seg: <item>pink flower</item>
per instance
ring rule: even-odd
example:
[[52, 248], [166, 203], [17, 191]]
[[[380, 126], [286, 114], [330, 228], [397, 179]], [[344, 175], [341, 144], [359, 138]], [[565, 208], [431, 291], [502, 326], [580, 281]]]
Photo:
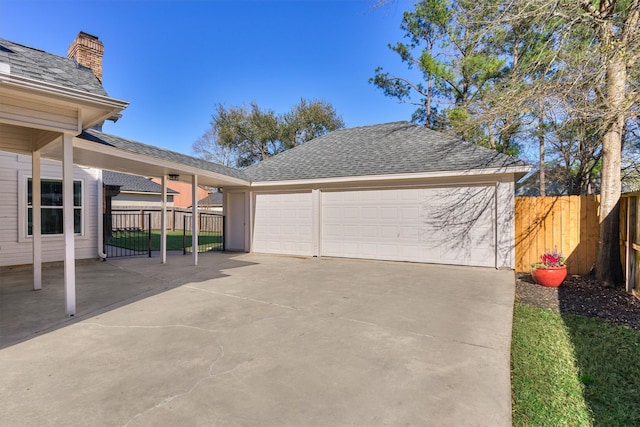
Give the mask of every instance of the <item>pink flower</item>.
[[565, 259], [562, 254], [557, 251], [557, 246], [553, 251], [547, 250], [540, 257], [540, 263], [531, 264], [533, 268], [538, 268], [559, 267], [565, 265]]

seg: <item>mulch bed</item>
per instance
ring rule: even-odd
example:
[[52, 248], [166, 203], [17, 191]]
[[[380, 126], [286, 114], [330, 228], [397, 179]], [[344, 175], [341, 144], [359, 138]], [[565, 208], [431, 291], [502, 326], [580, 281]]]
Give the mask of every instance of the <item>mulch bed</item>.
[[516, 301], [542, 308], [552, 310], [563, 314], [568, 313], [603, 319], [616, 324], [624, 325], [640, 331], [640, 300], [632, 295], [626, 292], [622, 286], [616, 287], [607, 287], [590, 276], [569, 276], [559, 288], [549, 288], [536, 284], [530, 274], [524, 273], [516, 273]]

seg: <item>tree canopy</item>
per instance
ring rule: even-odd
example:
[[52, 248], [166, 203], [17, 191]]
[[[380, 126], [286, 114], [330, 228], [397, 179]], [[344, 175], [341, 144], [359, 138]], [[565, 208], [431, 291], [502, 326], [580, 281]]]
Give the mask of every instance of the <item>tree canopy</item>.
[[236, 106], [226, 107], [221, 104], [216, 105], [209, 128], [193, 145], [193, 151], [202, 158], [229, 166], [246, 167], [334, 130], [344, 127], [344, 123], [331, 104], [320, 100], [309, 101], [302, 98], [299, 103], [293, 106], [290, 111], [279, 115], [273, 111], [261, 109], [255, 101], [248, 106]]
[[640, 69], [637, 64], [640, 53], [640, 0], [490, 0], [479, 2], [464, 0], [419, 0], [413, 10], [405, 12], [401, 24], [407, 41], [390, 46], [409, 67], [420, 71], [418, 80], [391, 74], [378, 67], [370, 81], [387, 96], [417, 105], [413, 120], [433, 128], [453, 132], [466, 139], [502, 152], [538, 161], [540, 176], [540, 193], [544, 194], [545, 164], [552, 166], [553, 178], [564, 181], [567, 194], [589, 194], [598, 180], [601, 197], [600, 234], [596, 275], [605, 282], [619, 281], [619, 263], [617, 259], [618, 207], [621, 190], [621, 169], [634, 165], [638, 150], [638, 108], [640, 104]]

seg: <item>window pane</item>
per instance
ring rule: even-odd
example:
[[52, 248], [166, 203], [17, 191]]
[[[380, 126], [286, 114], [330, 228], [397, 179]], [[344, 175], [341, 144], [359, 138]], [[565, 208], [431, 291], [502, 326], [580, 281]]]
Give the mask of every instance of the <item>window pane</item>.
[[77, 207], [81, 207], [82, 205], [82, 199], [81, 182], [79, 181], [74, 181], [74, 206]]
[[32, 206], [32, 180], [30, 179], [28, 179], [28, 187], [27, 204], [28, 206]]
[[82, 232], [81, 222], [81, 218], [82, 210], [77, 208], [75, 209], [74, 210], [74, 233], [79, 234]]
[[43, 235], [50, 234], [63, 234], [63, 210], [61, 209], [42, 208], [42, 224], [41, 231]]
[[41, 183], [41, 202], [42, 206], [63, 206], [62, 193], [62, 181], [43, 180]]
[[28, 210], [28, 218], [27, 231], [27, 235], [30, 236], [32, 235], [32, 228], [33, 224], [32, 215], [32, 208], [29, 207]]

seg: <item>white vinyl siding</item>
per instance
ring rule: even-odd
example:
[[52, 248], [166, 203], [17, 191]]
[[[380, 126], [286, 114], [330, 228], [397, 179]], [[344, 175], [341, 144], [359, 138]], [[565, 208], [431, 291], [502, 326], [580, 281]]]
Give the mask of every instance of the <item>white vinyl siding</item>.
[[[0, 196], [3, 200], [0, 204], [0, 266], [24, 265], [32, 263], [32, 239], [27, 234], [27, 179], [31, 177], [31, 158], [27, 156], [19, 156], [15, 154], [0, 152]], [[101, 172], [95, 169], [76, 167], [74, 169], [74, 180], [83, 182], [83, 226], [82, 235], [76, 235], [76, 259], [85, 259], [97, 257], [97, 215], [102, 212], [97, 200], [98, 180]], [[62, 235], [42, 235], [42, 254], [44, 262], [61, 261], [64, 255], [64, 241]], [[42, 160], [41, 173], [43, 179], [61, 179], [62, 173], [61, 163], [47, 160]]]

